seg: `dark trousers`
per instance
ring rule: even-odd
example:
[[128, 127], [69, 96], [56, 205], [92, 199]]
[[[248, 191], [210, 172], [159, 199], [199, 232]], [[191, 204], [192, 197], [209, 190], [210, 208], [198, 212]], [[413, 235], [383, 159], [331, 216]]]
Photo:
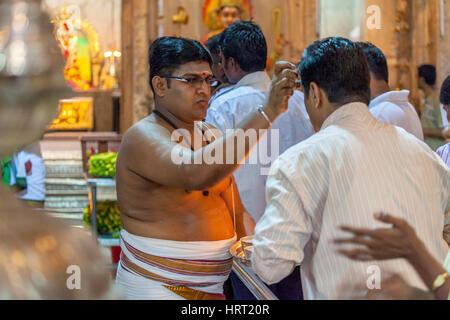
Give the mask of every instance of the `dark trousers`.
[[[281, 300], [303, 300], [303, 295], [301, 282], [300, 275], [300, 268], [298, 265], [291, 274], [276, 284], [268, 285], [269, 289]], [[233, 271], [232, 271], [228, 279], [224, 285], [224, 292], [226, 296], [227, 300], [257, 300], [253, 295], [247, 288]]]

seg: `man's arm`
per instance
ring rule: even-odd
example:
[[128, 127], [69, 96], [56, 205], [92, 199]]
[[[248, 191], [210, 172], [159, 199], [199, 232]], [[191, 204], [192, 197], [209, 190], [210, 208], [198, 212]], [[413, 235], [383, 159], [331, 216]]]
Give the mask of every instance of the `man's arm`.
[[[194, 190], [202, 190], [212, 187], [224, 179], [239, 167], [259, 140], [262, 131], [269, 128], [269, 123], [258, 111], [254, 111], [242, 121], [238, 128], [245, 131], [251, 129], [255, 130], [257, 140], [250, 139], [241, 139], [242, 135], [237, 130], [233, 130], [222, 138], [218, 139], [207, 146], [196, 151], [192, 151], [172, 141], [168, 131], [154, 124], [133, 127], [125, 136], [120, 152], [127, 154], [127, 168], [131, 171], [152, 181], [166, 186]], [[286, 111], [288, 98], [293, 94], [293, 90], [297, 76], [295, 72], [295, 66], [286, 62], [279, 62], [276, 69], [277, 74], [272, 81], [270, 93], [264, 105], [264, 111], [272, 122], [282, 113]], [[215, 155], [216, 162], [207, 165], [203, 159], [203, 154]]]
[[424, 136], [427, 138], [434, 138], [445, 139], [445, 127], [444, 129], [440, 128], [423, 128]]
[[[414, 229], [404, 219], [395, 217], [385, 213], [375, 213], [375, 218], [380, 221], [392, 225], [392, 227], [386, 228], [369, 229], [355, 228], [347, 226], [342, 226], [341, 229], [353, 234], [353, 238], [337, 239], [334, 242], [338, 244], [354, 244], [359, 246], [355, 249], [341, 249], [337, 251], [352, 260], [361, 261], [371, 261], [404, 258], [410, 263], [430, 290], [433, 288], [433, 284], [437, 276], [446, 272], [441, 263], [437, 261], [427, 249], [424, 244], [418, 237]], [[450, 281], [446, 281], [444, 285], [435, 291], [435, 294], [438, 299], [447, 299], [450, 291]]]
[[287, 174], [284, 170], [288, 165], [279, 158], [272, 166], [266, 185], [266, 192], [267, 206], [264, 214], [258, 222], [255, 228], [255, 235], [253, 238], [253, 246], [254, 250], [251, 259], [252, 267], [261, 279], [265, 282], [269, 284], [277, 283], [294, 271], [295, 266], [301, 264], [304, 258], [304, 248], [310, 239], [313, 230], [311, 218], [307, 215], [305, 207], [298, 192], [291, 183], [291, 173]]

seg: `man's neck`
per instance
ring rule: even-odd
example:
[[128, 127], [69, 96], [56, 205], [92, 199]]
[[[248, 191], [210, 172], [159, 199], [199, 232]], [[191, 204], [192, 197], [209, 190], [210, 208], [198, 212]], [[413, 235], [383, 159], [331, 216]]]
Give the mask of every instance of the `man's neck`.
[[246, 76], [254, 72], [246, 72], [242, 70], [240, 70], [237, 74], [235, 78], [234, 77], [235, 83], [232, 84], [236, 84], [240, 81]]
[[371, 92], [371, 97], [372, 100], [381, 95], [387, 92], [391, 91], [391, 90], [388, 84], [384, 81], [377, 81], [371, 85], [371, 90], [374, 92]]
[[[155, 106], [155, 110], [159, 111], [159, 113], [160, 113], [172, 123], [176, 128], [177, 129], [185, 129], [191, 131], [194, 129], [194, 122], [190, 123], [184, 121], [180, 119], [166, 108], [166, 107], [159, 105], [161, 104], [156, 104]], [[163, 120], [167, 122], [165, 118]]]

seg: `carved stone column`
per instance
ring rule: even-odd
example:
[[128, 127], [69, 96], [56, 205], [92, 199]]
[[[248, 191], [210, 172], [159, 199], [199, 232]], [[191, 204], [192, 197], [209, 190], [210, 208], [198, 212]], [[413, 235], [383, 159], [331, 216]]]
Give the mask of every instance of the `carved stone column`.
[[289, 27], [290, 43], [290, 56], [292, 62], [297, 63], [301, 57], [304, 50], [310, 43], [318, 39], [317, 18], [318, 15], [316, 1], [302, 0], [288, 0]]
[[439, 0], [417, 0], [412, 2], [411, 6], [413, 19], [412, 26], [412, 82], [414, 89], [412, 94], [416, 108], [420, 106], [423, 93], [417, 88], [418, 83], [418, 79], [417, 67], [423, 64], [432, 64], [436, 66], [439, 74], [438, 58], [439, 38]]
[[[418, 3], [427, 2], [422, 0], [413, 1], [409, 0], [366, 0], [367, 7], [374, 5], [380, 8], [380, 18], [381, 25], [377, 28], [368, 29], [366, 25], [366, 40], [372, 43], [381, 49], [385, 55], [388, 63], [390, 78], [390, 85], [392, 89], [405, 89], [410, 90], [410, 100], [417, 109], [419, 105], [416, 70], [417, 68], [416, 57], [420, 50], [416, 50], [423, 44], [422, 34], [419, 34], [417, 21], [423, 19], [417, 13], [416, 7]], [[419, 12], [423, 14], [423, 9]]]
[[447, 76], [450, 75], [450, 13], [450, 0], [444, 0], [442, 8], [439, 6], [439, 18], [441, 18], [441, 11], [443, 15], [443, 25], [438, 25], [443, 28], [444, 34], [441, 34], [441, 30], [439, 30], [439, 38], [438, 61], [437, 63], [438, 67], [438, 85], [440, 86]]
[[410, 88], [414, 92], [416, 86], [414, 82], [412, 81], [415, 67], [411, 60], [412, 56], [411, 29], [411, 0], [397, 0], [395, 12], [395, 25], [394, 30], [395, 34], [396, 58], [397, 62], [396, 67], [396, 74], [394, 80], [395, 88], [402, 89]]
[[366, 0], [366, 8], [373, 6], [380, 8], [379, 13], [380, 14], [379, 18], [380, 25], [374, 28], [370, 26], [370, 29], [366, 22], [365, 36], [366, 34], [366, 41], [370, 42], [381, 49], [386, 57], [388, 63], [390, 78], [390, 85], [394, 88], [398, 86], [396, 79], [397, 77], [397, 67], [398, 63], [397, 44], [396, 33], [394, 32], [396, 21], [396, 1], [388, 0]]
[[149, 76], [148, 51], [149, 45], [156, 35], [156, 25], [157, 5], [156, 0], [122, 0], [122, 77], [120, 121], [120, 129], [121, 133], [125, 132], [128, 128], [149, 114], [153, 108], [153, 96], [149, 84]]
[[444, 35], [440, 36], [440, 4], [441, 0], [367, 0], [367, 6], [376, 5], [381, 8], [381, 29], [366, 29], [366, 40], [381, 48], [387, 57], [390, 74], [390, 84], [393, 89], [397, 88], [410, 90], [410, 100], [418, 110], [421, 102], [421, 93], [418, 88], [417, 73], [417, 67], [422, 64], [432, 64], [436, 66], [438, 71], [438, 86], [442, 83], [446, 75], [450, 74], [449, 58], [450, 54], [450, 0], [445, 0], [443, 10], [445, 17]]

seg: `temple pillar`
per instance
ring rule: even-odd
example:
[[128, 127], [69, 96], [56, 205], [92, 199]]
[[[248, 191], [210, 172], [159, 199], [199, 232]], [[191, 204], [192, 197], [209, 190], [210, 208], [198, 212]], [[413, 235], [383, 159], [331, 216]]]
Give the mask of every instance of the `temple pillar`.
[[[416, 102], [415, 107], [420, 106], [424, 94], [417, 88], [418, 84], [418, 75], [417, 68], [422, 64], [431, 64], [436, 66], [439, 77], [440, 71], [438, 63], [440, 40], [440, 0], [419, 0], [417, 1], [412, 1], [412, 15], [413, 19], [412, 34], [412, 78], [412, 82], [414, 89], [414, 93], [413, 98]], [[448, 54], [447, 56], [447, 64], [448, 62]]]
[[438, 85], [440, 86], [447, 76], [450, 75], [450, 64], [449, 60], [450, 54], [450, 0], [446, 0], [442, 1], [439, 1], [439, 26], [438, 55], [437, 59], [438, 81]]
[[124, 132], [135, 123], [148, 115], [153, 108], [153, 95], [149, 85], [149, 75], [148, 54], [149, 44], [156, 38], [157, 30], [157, 0], [122, 0], [122, 68], [120, 122], [120, 133]]
[[317, 18], [318, 14], [316, 1], [300, 0], [288, 0], [288, 18], [289, 24], [290, 58], [292, 62], [297, 63], [301, 57], [305, 48], [314, 41], [318, 39], [318, 33]]
[[[408, 15], [410, 13], [408, 0], [366, 0], [366, 9], [374, 6], [380, 10], [369, 14], [379, 14], [379, 19], [380, 25], [375, 27], [369, 23], [366, 24], [365, 34], [366, 41], [370, 42], [381, 49], [385, 55], [388, 63], [390, 85], [392, 89], [409, 87], [410, 81], [409, 82], [410, 67], [408, 63], [411, 55], [410, 40], [410, 19]], [[368, 15], [367, 19], [372, 19]]]

